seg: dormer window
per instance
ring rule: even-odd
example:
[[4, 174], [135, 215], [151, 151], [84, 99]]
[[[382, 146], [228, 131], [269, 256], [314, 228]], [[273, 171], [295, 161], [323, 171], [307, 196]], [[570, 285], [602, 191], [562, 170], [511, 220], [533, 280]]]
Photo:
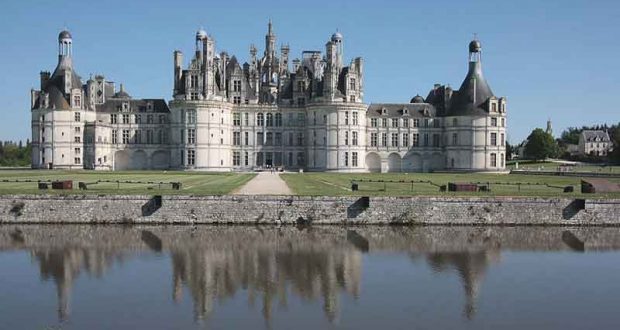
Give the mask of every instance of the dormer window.
[[383, 115], [387, 115], [387, 109], [386, 108], [382, 108], [381, 110], [381, 114]]
[[402, 113], [403, 111], [403, 115], [408, 115], [409, 113], [408, 109], [407, 108], [403, 108]]
[[127, 102], [123, 102], [122, 105], [122, 111], [125, 112], [129, 111], [129, 103]]
[[147, 105], [147, 111], [149, 111], [149, 112], [153, 111], [153, 106], [152, 102], [148, 102]]
[[491, 105], [491, 112], [497, 112], [497, 104], [494, 102], [492, 102]]
[[81, 107], [81, 99], [79, 95], [76, 95], [73, 97], [74, 107], [79, 108]]

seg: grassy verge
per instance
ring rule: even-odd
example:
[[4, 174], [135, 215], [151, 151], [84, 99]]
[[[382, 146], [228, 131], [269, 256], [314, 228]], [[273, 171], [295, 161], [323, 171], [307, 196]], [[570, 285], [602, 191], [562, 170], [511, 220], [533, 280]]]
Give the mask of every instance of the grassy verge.
[[[56, 194], [62, 193], [91, 194], [161, 194], [170, 195], [174, 194], [195, 195], [223, 195], [231, 192], [253, 178], [256, 174], [186, 172], [174, 171], [139, 171], [117, 172], [71, 171], [23, 170], [0, 171], [0, 194], [39, 194], [43, 193]], [[39, 190], [37, 186], [37, 180], [74, 180], [74, 190]], [[78, 182], [94, 183], [98, 181], [115, 181], [89, 184], [87, 190], [78, 190]], [[173, 190], [168, 182], [179, 182], [183, 185], [181, 190]], [[29, 180], [33, 182], [10, 182], [16, 180], [22, 181]], [[143, 183], [125, 183], [125, 181], [139, 182]]]
[[[380, 174], [376, 173], [352, 174], [330, 173], [312, 173], [294, 174], [290, 173], [281, 176], [296, 195], [359, 196], [405, 196], [426, 195], [449, 196], [453, 195], [472, 196], [529, 196], [552, 197], [572, 197], [585, 196], [589, 198], [606, 197], [620, 198], [620, 193], [600, 195], [596, 194], [589, 194], [585, 195], [580, 193], [580, 178], [573, 177], [516, 175], [502, 174], [479, 174], [473, 173], [461, 174], [439, 173], [392, 173]], [[440, 192], [438, 186], [448, 184], [448, 182], [474, 182], [484, 186], [489, 182], [490, 192]], [[396, 182], [360, 182], [358, 191], [351, 191], [351, 180], [371, 180], [398, 181]], [[563, 193], [562, 187], [573, 186], [575, 193]], [[433, 183], [413, 183], [409, 181], [429, 181]], [[620, 182], [620, 179], [612, 179], [611, 182]]]

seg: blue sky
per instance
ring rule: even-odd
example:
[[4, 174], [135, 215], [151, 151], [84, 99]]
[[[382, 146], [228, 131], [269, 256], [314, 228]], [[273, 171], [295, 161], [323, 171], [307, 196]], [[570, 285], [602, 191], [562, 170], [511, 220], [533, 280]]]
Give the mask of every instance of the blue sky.
[[340, 1], [336, 0], [288, 1], [183, 1], [25, 1], [3, 1], [0, 17], [0, 68], [3, 75], [0, 85], [0, 139], [27, 139], [30, 135], [30, 88], [39, 86], [39, 70], [54, 70], [57, 60], [57, 34], [66, 25], [74, 37], [74, 63], [79, 74], [85, 79], [91, 74], [104, 74], [110, 80], [123, 83], [132, 96], [170, 99], [172, 87], [172, 51], [178, 49], [186, 53], [186, 62], [193, 50], [195, 30], [202, 25], [216, 40], [216, 48], [238, 56], [241, 62], [248, 59], [249, 44], [255, 43], [262, 54], [268, 18], [272, 18], [278, 43], [289, 43], [294, 59], [304, 50], [324, 50], [324, 44], [337, 28], [344, 34], [345, 60], [361, 55], [365, 61], [365, 102], [407, 102], [418, 93], [425, 96], [434, 83], [448, 84], [458, 89], [467, 71], [467, 45], [475, 32], [483, 44], [483, 70], [494, 94], [508, 97], [509, 125], [509, 141], [520, 142], [534, 127], [544, 127], [547, 119], [552, 119], [556, 136], [564, 127], [620, 121], [617, 94], [620, 88], [620, 1], [592, 0], [588, 1], [566, 0], [477, 1], [449, 0], [439, 1]]

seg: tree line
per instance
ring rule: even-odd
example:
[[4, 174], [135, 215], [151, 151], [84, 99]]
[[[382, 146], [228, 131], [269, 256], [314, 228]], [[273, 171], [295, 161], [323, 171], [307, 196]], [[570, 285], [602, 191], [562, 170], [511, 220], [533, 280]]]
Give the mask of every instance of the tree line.
[[0, 166], [4, 167], [25, 166], [30, 166], [31, 162], [31, 155], [32, 147], [30, 141], [27, 139], [25, 145], [21, 140], [17, 142], [11, 141], [0, 141]]

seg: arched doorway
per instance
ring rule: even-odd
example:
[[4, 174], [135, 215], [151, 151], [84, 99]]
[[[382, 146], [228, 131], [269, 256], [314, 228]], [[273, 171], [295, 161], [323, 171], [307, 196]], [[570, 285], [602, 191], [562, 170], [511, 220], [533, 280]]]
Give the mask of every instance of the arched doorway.
[[368, 153], [366, 156], [365, 160], [366, 166], [370, 173], [371, 172], [381, 172], [381, 160], [379, 155], [375, 153]]
[[159, 150], [153, 153], [151, 157], [151, 168], [154, 169], [166, 169], [170, 167], [169, 162], [169, 155], [167, 151]]
[[126, 150], [119, 150], [121, 151], [116, 151], [114, 154], [114, 170], [125, 170], [129, 169], [130, 160], [129, 155], [129, 154]]
[[422, 158], [419, 154], [415, 153], [413, 154], [409, 154], [404, 157], [402, 161], [402, 170], [405, 172], [420, 172], [422, 169]]
[[388, 172], [401, 172], [402, 166], [402, 160], [399, 154], [395, 153], [393, 153], [388, 156]]
[[147, 169], [148, 167], [147, 155], [146, 154], [143, 150], [139, 150], [135, 152], [134, 152], [131, 158], [132, 158], [132, 162], [131, 167], [133, 169], [141, 169], [139, 170]]

